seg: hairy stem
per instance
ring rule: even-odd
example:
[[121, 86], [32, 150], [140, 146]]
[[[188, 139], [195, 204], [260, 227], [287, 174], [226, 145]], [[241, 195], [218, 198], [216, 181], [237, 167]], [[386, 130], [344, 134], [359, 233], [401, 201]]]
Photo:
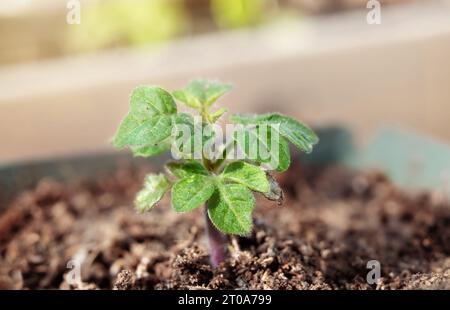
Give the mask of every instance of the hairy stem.
[[207, 212], [208, 208], [207, 204], [205, 204], [204, 212], [206, 225], [206, 232], [209, 245], [211, 265], [215, 268], [222, 262], [224, 261], [227, 255], [226, 245], [227, 241], [225, 235], [218, 231], [211, 221], [209, 217]]
[[[227, 241], [226, 236], [219, 231], [214, 225], [211, 221], [208, 214], [208, 206], [206, 202], [204, 207], [205, 225], [205, 229], [209, 247], [211, 265], [215, 269], [220, 263], [224, 261], [227, 255], [226, 245]], [[205, 168], [213, 174], [216, 170], [212, 161], [206, 158], [205, 154], [202, 154], [202, 161]], [[207, 106], [203, 104], [201, 111], [202, 121], [206, 123], [211, 124], [211, 120]]]

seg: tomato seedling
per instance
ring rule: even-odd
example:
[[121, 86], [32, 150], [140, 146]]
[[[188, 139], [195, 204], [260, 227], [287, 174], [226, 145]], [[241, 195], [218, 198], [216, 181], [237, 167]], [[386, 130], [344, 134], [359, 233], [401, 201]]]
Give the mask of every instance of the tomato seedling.
[[[166, 163], [167, 173], [151, 174], [146, 177], [144, 187], [137, 195], [135, 201], [136, 208], [142, 212], [150, 210], [158, 203], [166, 192], [171, 191], [171, 206], [177, 212], [188, 212], [205, 205], [206, 229], [209, 242], [212, 266], [216, 266], [226, 258], [226, 234], [247, 235], [252, 231], [252, 212], [255, 206], [254, 192], [259, 192], [268, 199], [282, 203], [283, 192], [269, 171], [286, 171], [290, 164], [289, 142], [305, 153], [311, 152], [318, 139], [314, 132], [308, 127], [295, 119], [276, 113], [260, 115], [233, 115], [231, 119], [235, 126], [231, 128], [227, 125], [227, 138], [225, 142], [221, 134], [221, 127], [216, 124], [227, 110], [223, 108], [211, 111], [216, 101], [231, 89], [230, 85], [211, 81], [197, 80], [188, 84], [185, 88], [171, 93], [159, 87], [140, 86], [135, 89], [131, 95], [130, 110], [121, 123], [113, 140], [114, 147], [120, 148], [129, 147], [136, 156], [150, 157], [171, 150], [173, 156], [180, 160]], [[179, 112], [176, 100], [197, 112], [192, 114]]]

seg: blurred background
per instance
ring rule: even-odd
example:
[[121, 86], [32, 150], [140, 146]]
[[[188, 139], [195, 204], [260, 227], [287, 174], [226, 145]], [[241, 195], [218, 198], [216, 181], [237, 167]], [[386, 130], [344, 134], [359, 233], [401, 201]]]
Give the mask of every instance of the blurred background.
[[[275, 110], [295, 116], [314, 126], [338, 125], [351, 129], [358, 144], [365, 145], [383, 126], [398, 126], [444, 145], [450, 143], [450, 0], [399, 0], [381, 1], [381, 24], [369, 24], [366, 16], [375, 10], [364, 0], [84, 0], [76, 1], [54, 0], [2, 0], [0, 6], [0, 165], [31, 160], [104, 151], [110, 149], [109, 140], [128, 108], [128, 96], [137, 84], [157, 84], [169, 89], [181, 87], [191, 79], [202, 77], [218, 79], [235, 84], [234, 91], [221, 101], [233, 112], [263, 112]], [[76, 18], [79, 5], [79, 25]]]

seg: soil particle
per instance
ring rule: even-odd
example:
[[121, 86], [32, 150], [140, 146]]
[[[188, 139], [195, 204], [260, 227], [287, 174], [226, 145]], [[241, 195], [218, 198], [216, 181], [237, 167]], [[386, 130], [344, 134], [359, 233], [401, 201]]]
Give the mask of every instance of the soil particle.
[[[211, 289], [450, 289], [450, 207], [440, 194], [429, 192], [409, 193], [396, 187], [382, 174], [375, 172], [357, 172], [338, 167], [314, 169], [295, 164], [287, 173], [275, 176], [285, 191], [283, 206], [258, 196], [253, 233], [246, 237], [229, 237], [229, 258], [216, 269], [210, 267], [204, 234], [202, 208], [187, 214], [177, 214], [170, 209], [170, 201], [167, 196], [150, 213], [138, 214], [132, 207], [133, 197], [140, 188], [144, 176], [148, 169], [121, 169], [113, 176], [95, 181], [63, 184], [45, 178], [33, 189], [25, 191], [0, 214], [0, 289], [15, 289]], [[367, 284], [366, 277], [368, 271], [366, 265], [369, 260], [377, 260], [381, 267], [381, 276], [375, 284]], [[73, 284], [73, 261], [78, 263], [81, 280]]]
[[134, 274], [131, 271], [127, 270], [122, 270], [117, 276], [117, 278], [114, 285], [114, 289], [117, 290], [127, 290], [134, 289], [136, 286], [136, 278]]

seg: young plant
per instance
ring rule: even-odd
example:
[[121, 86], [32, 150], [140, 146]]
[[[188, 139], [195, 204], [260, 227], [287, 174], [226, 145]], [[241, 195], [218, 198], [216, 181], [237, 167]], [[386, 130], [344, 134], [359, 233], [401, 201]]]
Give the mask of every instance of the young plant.
[[[171, 206], [177, 212], [189, 212], [203, 205], [206, 219], [206, 232], [208, 236], [212, 265], [216, 266], [226, 258], [226, 234], [247, 235], [252, 231], [252, 212], [255, 206], [254, 192], [259, 192], [268, 199], [276, 201], [281, 204], [283, 197], [282, 190], [269, 172], [273, 170], [281, 172], [287, 170], [290, 164], [289, 141], [302, 151], [309, 153], [318, 140], [314, 132], [305, 125], [292, 118], [276, 113], [260, 115], [234, 115], [230, 118], [236, 125], [228, 134], [225, 142], [220, 134], [221, 128], [216, 123], [227, 110], [223, 108], [211, 111], [214, 103], [231, 89], [230, 85], [209, 81], [197, 80], [188, 84], [185, 88], [171, 93], [159, 87], [143, 86], [136, 88], [131, 95], [130, 110], [121, 123], [113, 140], [114, 146], [118, 148], [129, 147], [136, 156], [150, 157], [171, 150], [173, 156], [181, 160], [166, 163], [167, 174], [151, 174], [146, 177], [144, 187], [137, 195], [135, 201], [136, 208], [141, 212], [147, 211], [154, 207], [167, 191], [171, 190]], [[179, 112], [175, 100], [198, 112], [194, 115]]]

